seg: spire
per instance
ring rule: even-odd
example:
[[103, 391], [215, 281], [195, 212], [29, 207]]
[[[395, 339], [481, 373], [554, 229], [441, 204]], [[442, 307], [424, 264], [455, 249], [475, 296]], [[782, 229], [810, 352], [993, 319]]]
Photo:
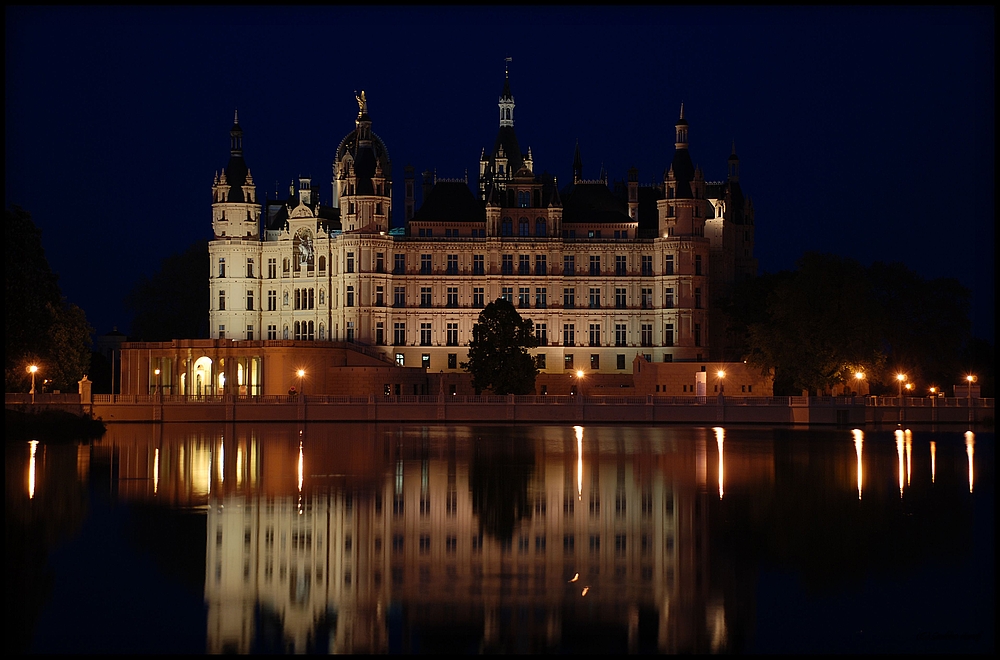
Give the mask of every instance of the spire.
[[573, 163], [573, 184], [578, 183], [582, 178], [582, 159], [581, 157], [578, 138], [577, 138], [574, 158]]
[[731, 181], [738, 181], [739, 177], [739, 159], [736, 153], [735, 146], [735, 141], [733, 139], [732, 152], [727, 161], [728, 169], [728, 179]]
[[680, 115], [675, 127], [675, 149], [688, 149], [688, 123], [684, 118], [684, 112], [683, 101], [680, 108]]
[[234, 122], [230, 131], [231, 137], [231, 156], [242, 156], [242, 131], [238, 121], [238, 110], [234, 110]]
[[513, 127], [513, 116], [515, 104], [513, 96], [510, 89], [509, 80], [509, 64], [512, 58], [507, 57], [505, 61], [505, 77], [504, 86], [498, 104], [500, 112], [500, 127]]

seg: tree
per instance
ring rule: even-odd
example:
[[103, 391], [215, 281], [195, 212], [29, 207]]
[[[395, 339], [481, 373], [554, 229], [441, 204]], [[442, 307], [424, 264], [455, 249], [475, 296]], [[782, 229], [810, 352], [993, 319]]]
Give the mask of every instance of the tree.
[[58, 279], [51, 269], [42, 246], [41, 232], [27, 212], [16, 205], [5, 210], [5, 303], [7, 310], [5, 318], [5, 385], [7, 391], [24, 390], [30, 380], [25, 369], [29, 363], [37, 363], [42, 370], [39, 375], [50, 382], [54, 390], [75, 391], [77, 381], [84, 375], [89, 367], [92, 328], [88, 324], [83, 310], [64, 301], [58, 285]]
[[533, 393], [536, 377], [538, 373], [534, 360], [527, 350], [538, 345], [531, 319], [523, 319], [510, 302], [503, 298], [499, 298], [487, 306], [480, 314], [477, 322], [473, 327], [473, 338], [469, 345], [468, 362], [461, 363], [461, 367], [472, 374], [472, 384], [477, 392], [489, 390], [498, 395]]
[[160, 269], [150, 277], [142, 276], [125, 299], [126, 309], [134, 314], [130, 334], [131, 338], [142, 341], [168, 341], [181, 338], [188, 339], [208, 337], [209, 286], [210, 267], [207, 241], [201, 239], [182, 253], [169, 256], [161, 261]]

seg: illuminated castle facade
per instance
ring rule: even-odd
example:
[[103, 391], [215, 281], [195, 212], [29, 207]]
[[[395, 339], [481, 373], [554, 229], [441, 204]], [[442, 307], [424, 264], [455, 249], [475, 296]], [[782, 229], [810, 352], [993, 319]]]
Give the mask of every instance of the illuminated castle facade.
[[446, 180], [424, 172], [422, 206], [415, 206], [413, 169], [405, 168], [404, 228], [391, 228], [393, 167], [386, 146], [374, 132], [363, 91], [354, 128], [338, 145], [332, 169], [332, 206], [321, 205], [309, 178], [300, 178], [287, 199], [261, 202], [243, 150], [241, 125], [233, 121], [229, 164], [214, 180], [210, 327], [214, 338], [262, 341], [349, 342], [399, 365], [425, 367], [435, 373], [460, 371], [481, 308], [499, 297], [507, 298], [533, 323], [541, 345], [532, 351], [543, 375], [581, 368], [599, 374], [630, 374], [636, 354], [655, 362], [687, 362], [739, 358], [724, 355], [723, 324], [711, 303], [738, 281], [755, 275], [753, 209], [739, 185], [739, 160], [733, 151], [725, 181], [708, 182], [689, 154], [689, 126], [682, 109], [675, 127], [675, 149], [660, 185], [640, 186], [635, 168], [622, 181], [610, 186], [603, 171], [597, 180], [585, 180], [578, 147], [571, 182], [561, 188], [555, 177], [537, 174], [530, 147], [522, 153], [514, 129], [514, 98], [506, 78], [499, 102], [499, 128], [492, 150], [483, 150], [474, 186], [466, 178]]

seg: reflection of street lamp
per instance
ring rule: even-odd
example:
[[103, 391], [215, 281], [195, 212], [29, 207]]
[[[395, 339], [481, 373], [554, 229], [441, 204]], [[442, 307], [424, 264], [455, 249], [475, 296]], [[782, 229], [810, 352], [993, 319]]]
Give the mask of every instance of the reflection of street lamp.
[[27, 367], [27, 371], [31, 376], [31, 387], [30, 391], [31, 397], [31, 403], [34, 404], [35, 402], [35, 375], [38, 370], [38, 366], [33, 364]]
[[896, 377], [899, 387], [899, 397], [902, 398], [902, 392], [903, 382], [906, 381], [907, 377], [905, 374], [899, 373]]

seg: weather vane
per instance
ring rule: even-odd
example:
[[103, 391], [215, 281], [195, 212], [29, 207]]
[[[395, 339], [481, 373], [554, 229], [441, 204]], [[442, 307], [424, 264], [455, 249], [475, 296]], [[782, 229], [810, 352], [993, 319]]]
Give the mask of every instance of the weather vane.
[[512, 61], [512, 57], [509, 56], [505, 58], [505, 76], [509, 77], [509, 65]]

